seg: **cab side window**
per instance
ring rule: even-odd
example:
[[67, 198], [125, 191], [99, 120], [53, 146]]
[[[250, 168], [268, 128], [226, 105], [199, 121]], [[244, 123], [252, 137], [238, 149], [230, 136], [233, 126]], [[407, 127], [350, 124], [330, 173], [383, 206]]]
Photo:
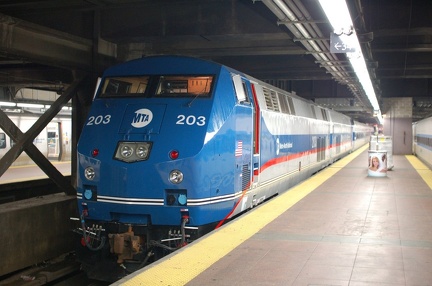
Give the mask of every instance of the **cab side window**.
[[5, 133], [0, 133], [0, 149], [5, 149], [6, 147], [6, 137]]
[[233, 73], [232, 78], [233, 82], [235, 91], [236, 92], [237, 102], [242, 103], [249, 103], [248, 90], [246, 86], [246, 82], [238, 75], [234, 75]]

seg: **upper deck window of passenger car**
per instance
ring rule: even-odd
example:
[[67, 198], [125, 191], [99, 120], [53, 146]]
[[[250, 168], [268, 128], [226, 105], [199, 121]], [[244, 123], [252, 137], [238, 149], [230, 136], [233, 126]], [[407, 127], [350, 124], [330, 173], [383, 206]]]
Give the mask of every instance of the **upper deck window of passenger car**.
[[172, 97], [209, 97], [211, 92], [211, 88], [213, 80], [213, 76], [160, 76], [156, 91], [155, 96]]
[[149, 76], [133, 76], [129, 77], [109, 77], [104, 80], [102, 87], [102, 91], [99, 97], [110, 97], [133, 96], [143, 96], [145, 93], [149, 84]]

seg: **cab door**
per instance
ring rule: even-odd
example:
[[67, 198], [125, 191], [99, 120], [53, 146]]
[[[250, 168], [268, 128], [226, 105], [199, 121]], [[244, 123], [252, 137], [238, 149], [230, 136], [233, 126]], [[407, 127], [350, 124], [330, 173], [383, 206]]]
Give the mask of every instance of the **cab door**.
[[257, 93], [256, 83], [251, 83], [252, 100], [253, 112], [253, 152], [253, 156], [252, 160], [253, 166], [253, 173], [252, 184], [258, 184], [259, 180], [259, 175], [261, 163], [260, 162], [260, 131], [261, 113], [258, 100]]
[[253, 165], [252, 161], [253, 155], [254, 137], [254, 122], [253, 118], [254, 114], [254, 110], [251, 98], [252, 97], [249, 80], [237, 74], [232, 74], [232, 78], [235, 90], [237, 103], [235, 108], [236, 112], [235, 119], [236, 117], [235, 128], [235, 171], [235, 193], [243, 192], [250, 188], [252, 180], [253, 170]]

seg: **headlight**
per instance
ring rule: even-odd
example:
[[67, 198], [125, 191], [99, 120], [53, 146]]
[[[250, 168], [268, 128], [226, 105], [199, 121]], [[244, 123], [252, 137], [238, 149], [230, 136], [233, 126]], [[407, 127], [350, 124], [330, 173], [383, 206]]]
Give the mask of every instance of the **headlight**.
[[123, 145], [121, 148], [120, 152], [121, 156], [125, 158], [129, 158], [133, 153], [133, 148], [128, 145]]
[[183, 173], [181, 171], [177, 170], [174, 170], [170, 172], [169, 177], [170, 182], [172, 182], [174, 184], [178, 184], [182, 182], [183, 180]]
[[149, 156], [152, 144], [151, 142], [119, 142], [115, 152], [114, 159], [120, 160], [128, 163], [140, 161], [147, 160]]
[[86, 167], [84, 171], [84, 175], [87, 180], [93, 180], [95, 176], [95, 171], [93, 167]]
[[143, 158], [147, 157], [148, 152], [149, 150], [149, 146], [147, 145], [138, 145], [137, 149], [136, 150], [136, 154], [139, 158]]

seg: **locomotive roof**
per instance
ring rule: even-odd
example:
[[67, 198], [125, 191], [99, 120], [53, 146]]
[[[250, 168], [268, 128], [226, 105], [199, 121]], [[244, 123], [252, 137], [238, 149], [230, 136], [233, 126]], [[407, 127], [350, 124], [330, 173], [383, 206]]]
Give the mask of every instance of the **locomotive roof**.
[[[278, 92], [287, 93], [292, 97], [305, 102], [309, 104], [319, 106], [312, 101], [296, 95], [295, 91], [288, 92], [237, 70], [225, 65], [209, 60], [189, 56], [171, 55], [152, 55], [118, 64], [109, 68], [104, 72], [104, 76], [112, 76], [135, 75], [152, 74], [156, 75], [167, 74], [196, 74], [198, 70], [200, 74], [218, 74], [223, 69], [239, 74], [262, 85], [270, 88]], [[319, 107], [334, 112], [333, 110], [321, 106]]]

